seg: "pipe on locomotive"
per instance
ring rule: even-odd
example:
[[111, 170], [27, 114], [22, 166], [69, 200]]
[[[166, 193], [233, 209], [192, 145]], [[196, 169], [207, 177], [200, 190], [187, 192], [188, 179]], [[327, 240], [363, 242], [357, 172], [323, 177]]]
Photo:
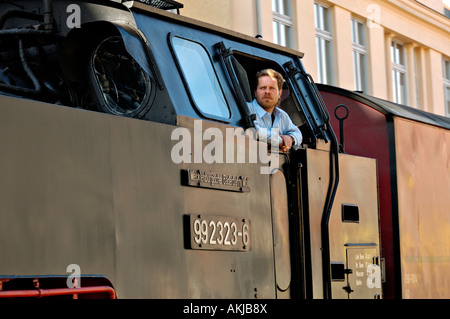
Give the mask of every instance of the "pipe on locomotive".
[[43, 4], [44, 10], [43, 14], [44, 16], [44, 30], [51, 31], [53, 30], [53, 4], [52, 0], [43, 0]]
[[[322, 114], [322, 118], [325, 120], [324, 127], [325, 131], [328, 131], [331, 136], [330, 157], [330, 173], [329, 184], [322, 217], [321, 224], [322, 258], [322, 269], [323, 291], [323, 295], [324, 299], [332, 299], [331, 284], [331, 258], [329, 240], [329, 222], [334, 201], [339, 183], [339, 143], [336, 136], [329, 123], [330, 119], [327, 109], [317, 87], [310, 74], [307, 74], [308, 77], [320, 106], [320, 110]], [[326, 139], [326, 133], [324, 132], [324, 136]]]
[[[44, 30], [28, 29], [14, 29], [0, 30], [0, 37], [17, 36], [32, 36], [41, 37], [54, 36], [53, 29], [53, 4], [52, 0], [43, 0], [44, 13], [42, 14], [31, 13], [23, 10], [9, 10], [0, 16], [0, 29], [3, 29], [5, 22], [12, 17], [20, 17], [44, 22]], [[0, 89], [5, 89], [3, 90], [29, 95], [41, 94], [41, 85], [38, 78], [33, 73], [26, 60], [22, 39], [20, 37], [19, 42], [19, 54], [23, 69], [33, 84], [34, 89], [25, 88], [2, 83], [0, 83]]]
[[323, 295], [324, 299], [332, 299], [331, 286], [331, 263], [329, 239], [329, 222], [333, 205], [339, 182], [339, 145], [336, 136], [333, 131], [328, 129], [331, 134], [330, 163], [330, 172], [329, 185], [326, 199], [321, 222], [322, 257], [323, 290]]

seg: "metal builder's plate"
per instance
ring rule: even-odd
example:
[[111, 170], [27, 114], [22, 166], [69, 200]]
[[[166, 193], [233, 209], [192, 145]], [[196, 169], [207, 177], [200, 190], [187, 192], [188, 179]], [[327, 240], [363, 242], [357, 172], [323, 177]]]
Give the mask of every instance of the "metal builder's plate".
[[190, 245], [192, 249], [214, 250], [247, 251], [251, 250], [251, 233], [250, 220], [245, 218], [224, 216], [204, 215], [199, 215], [193, 214], [189, 216], [189, 227]]

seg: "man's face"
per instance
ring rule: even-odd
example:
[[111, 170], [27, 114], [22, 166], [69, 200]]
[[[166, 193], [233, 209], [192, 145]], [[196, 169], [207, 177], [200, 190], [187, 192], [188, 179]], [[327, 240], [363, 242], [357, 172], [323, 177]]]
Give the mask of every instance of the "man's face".
[[264, 108], [267, 111], [271, 111], [277, 105], [281, 95], [282, 91], [278, 87], [277, 80], [269, 76], [263, 76], [259, 78], [258, 84], [255, 91], [255, 97], [260, 106]]

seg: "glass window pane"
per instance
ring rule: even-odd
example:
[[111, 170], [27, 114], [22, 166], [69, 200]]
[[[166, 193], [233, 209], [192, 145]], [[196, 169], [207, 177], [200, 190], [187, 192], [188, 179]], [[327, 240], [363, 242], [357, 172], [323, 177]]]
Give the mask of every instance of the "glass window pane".
[[273, 42], [280, 45], [292, 48], [292, 32], [293, 26], [291, 14], [290, 4], [290, 0], [272, 0], [273, 10]]
[[405, 62], [404, 57], [405, 59], [404, 54], [403, 46], [402, 45], [398, 45], [398, 53], [399, 57], [397, 58], [399, 58], [398, 63], [402, 65], [406, 65]]
[[395, 102], [401, 104], [406, 104], [406, 77], [404, 73], [394, 70], [393, 71], [394, 101]]
[[277, 10], [278, 8], [277, 12], [281, 14], [285, 14], [284, 1], [282, 0], [278, 0], [278, 6]]
[[321, 16], [322, 14], [323, 25], [322, 29], [326, 31], [330, 31], [329, 20], [328, 16], [329, 18], [328, 8], [322, 7], [321, 6], [322, 12]]
[[395, 62], [395, 44], [393, 43], [391, 43], [391, 61], [394, 62]]
[[450, 86], [447, 86], [445, 91], [446, 101], [447, 112], [447, 116], [450, 116]]
[[172, 42], [174, 49], [192, 98], [199, 110], [205, 114], [225, 118], [230, 118], [230, 112], [223, 93], [208, 55], [205, 49], [198, 43], [173, 36]]
[[366, 83], [366, 76], [365, 78], [366, 71], [365, 73], [366, 67], [366, 57], [364, 54], [360, 54], [359, 65], [360, 83], [360, 90], [364, 92], [368, 91], [367, 90]]
[[393, 71], [393, 75], [394, 95], [394, 102], [400, 103], [401, 102], [400, 85], [400, 76], [399, 72], [395, 71]]
[[328, 19], [328, 8], [322, 6], [316, 3], [314, 7], [315, 11], [315, 27], [318, 29], [326, 31], [330, 31], [330, 29]]
[[272, 0], [272, 10], [277, 13], [284, 15], [289, 16], [291, 15], [290, 10], [291, 12], [290, 5], [290, 0]]
[[284, 25], [280, 24], [280, 35], [279, 44], [283, 46], [286, 46], [287, 44], [287, 27]]
[[450, 81], [450, 61], [448, 60], [444, 60], [444, 77], [445, 79]]
[[400, 62], [399, 61], [399, 51], [397, 46], [396, 43], [393, 43], [393, 54], [392, 61], [396, 63]]
[[284, 14], [285, 15], [289, 16], [291, 15], [290, 10], [291, 12], [290, 5], [290, 0], [283, 0], [282, 2], [283, 6], [282, 4], [282, 10], [281, 8], [280, 13]]
[[326, 67], [327, 76], [326, 83], [328, 84], [332, 84], [332, 67], [331, 69], [332, 61], [332, 51], [331, 42], [329, 41], [325, 41], [326, 57], [326, 62], [325, 69]]
[[280, 43], [279, 36], [279, 23], [275, 21], [273, 21], [273, 35], [274, 43], [278, 44]]
[[392, 43], [391, 50], [392, 58], [392, 62], [402, 65], [405, 65], [403, 45], [393, 42]]
[[393, 43], [393, 62], [398, 63], [399, 63], [399, 51], [398, 47], [396, 43]]
[[357, 22], [358, 37], [358, 41], [357, 43], [363, 46], [365, 46], [365, 33], [364, 24]]
[[332, 55], [332, 39], [331, 28], [329, 22], [329, 9], [317, 3], [314, 4], [315, 16], [315, 23], [317, 31], [316, 38], [317, 59], [318, 63], [318, 76], [319, 82], [329, 84], [333, 84]]
[[332, 55], [331, 42], [319, 37], [316, 37], [316, 44], [318, 55], [318, 68], [319, 82], [326, 84], [332, 84], [332, 67], [331, 69], [332, 61]]
[[317, 56], [318, 70], [318, 82], [320, 83], [324, 83], [323, 64], [324, 63], [322, 58], [323, 58], [322, 39], [318, 37], [316, 39], [316, 47], [318, 58]]
[[405, 104], [406, 104], [406, 77], [404, 73], [400, 73], [400, 91], [401, 101], [398, 103]]
[[358, 91], [360, 90], [359, 87], [360, 89], [359, 73], [357, 68], [358, 64], [358, 53], [354, 51], [353, 52], [353, 58], [354, 72], [354, 76], [355, 90]]
[[354, 76], [355, 90], [360, 91], [366, 92], [367, 87], [366, 72], [366, 53], [367, 53], [365, 45], [365, 28], [363, 23], [352, 18], [351, 23], [353, 46], [353, 58]]
[[362, 91], [362, 78], [361, 59], [361, 55], [357, 52], [354, 51], [353, 53], [354, 57], [354, 72], [355, 90], [358, 91]]

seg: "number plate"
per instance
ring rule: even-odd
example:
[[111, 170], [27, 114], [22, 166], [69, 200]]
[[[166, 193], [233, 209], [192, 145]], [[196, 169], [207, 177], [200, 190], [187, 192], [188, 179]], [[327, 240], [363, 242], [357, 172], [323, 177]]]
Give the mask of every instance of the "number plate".
[[190, 215], [189, 221], [190, 233], [190, 244], [192, 249], [215, 250], [223, 250], [246, 251], [251, 250], [251, 238], [250, 219], [224, 216], [202, 215]]

